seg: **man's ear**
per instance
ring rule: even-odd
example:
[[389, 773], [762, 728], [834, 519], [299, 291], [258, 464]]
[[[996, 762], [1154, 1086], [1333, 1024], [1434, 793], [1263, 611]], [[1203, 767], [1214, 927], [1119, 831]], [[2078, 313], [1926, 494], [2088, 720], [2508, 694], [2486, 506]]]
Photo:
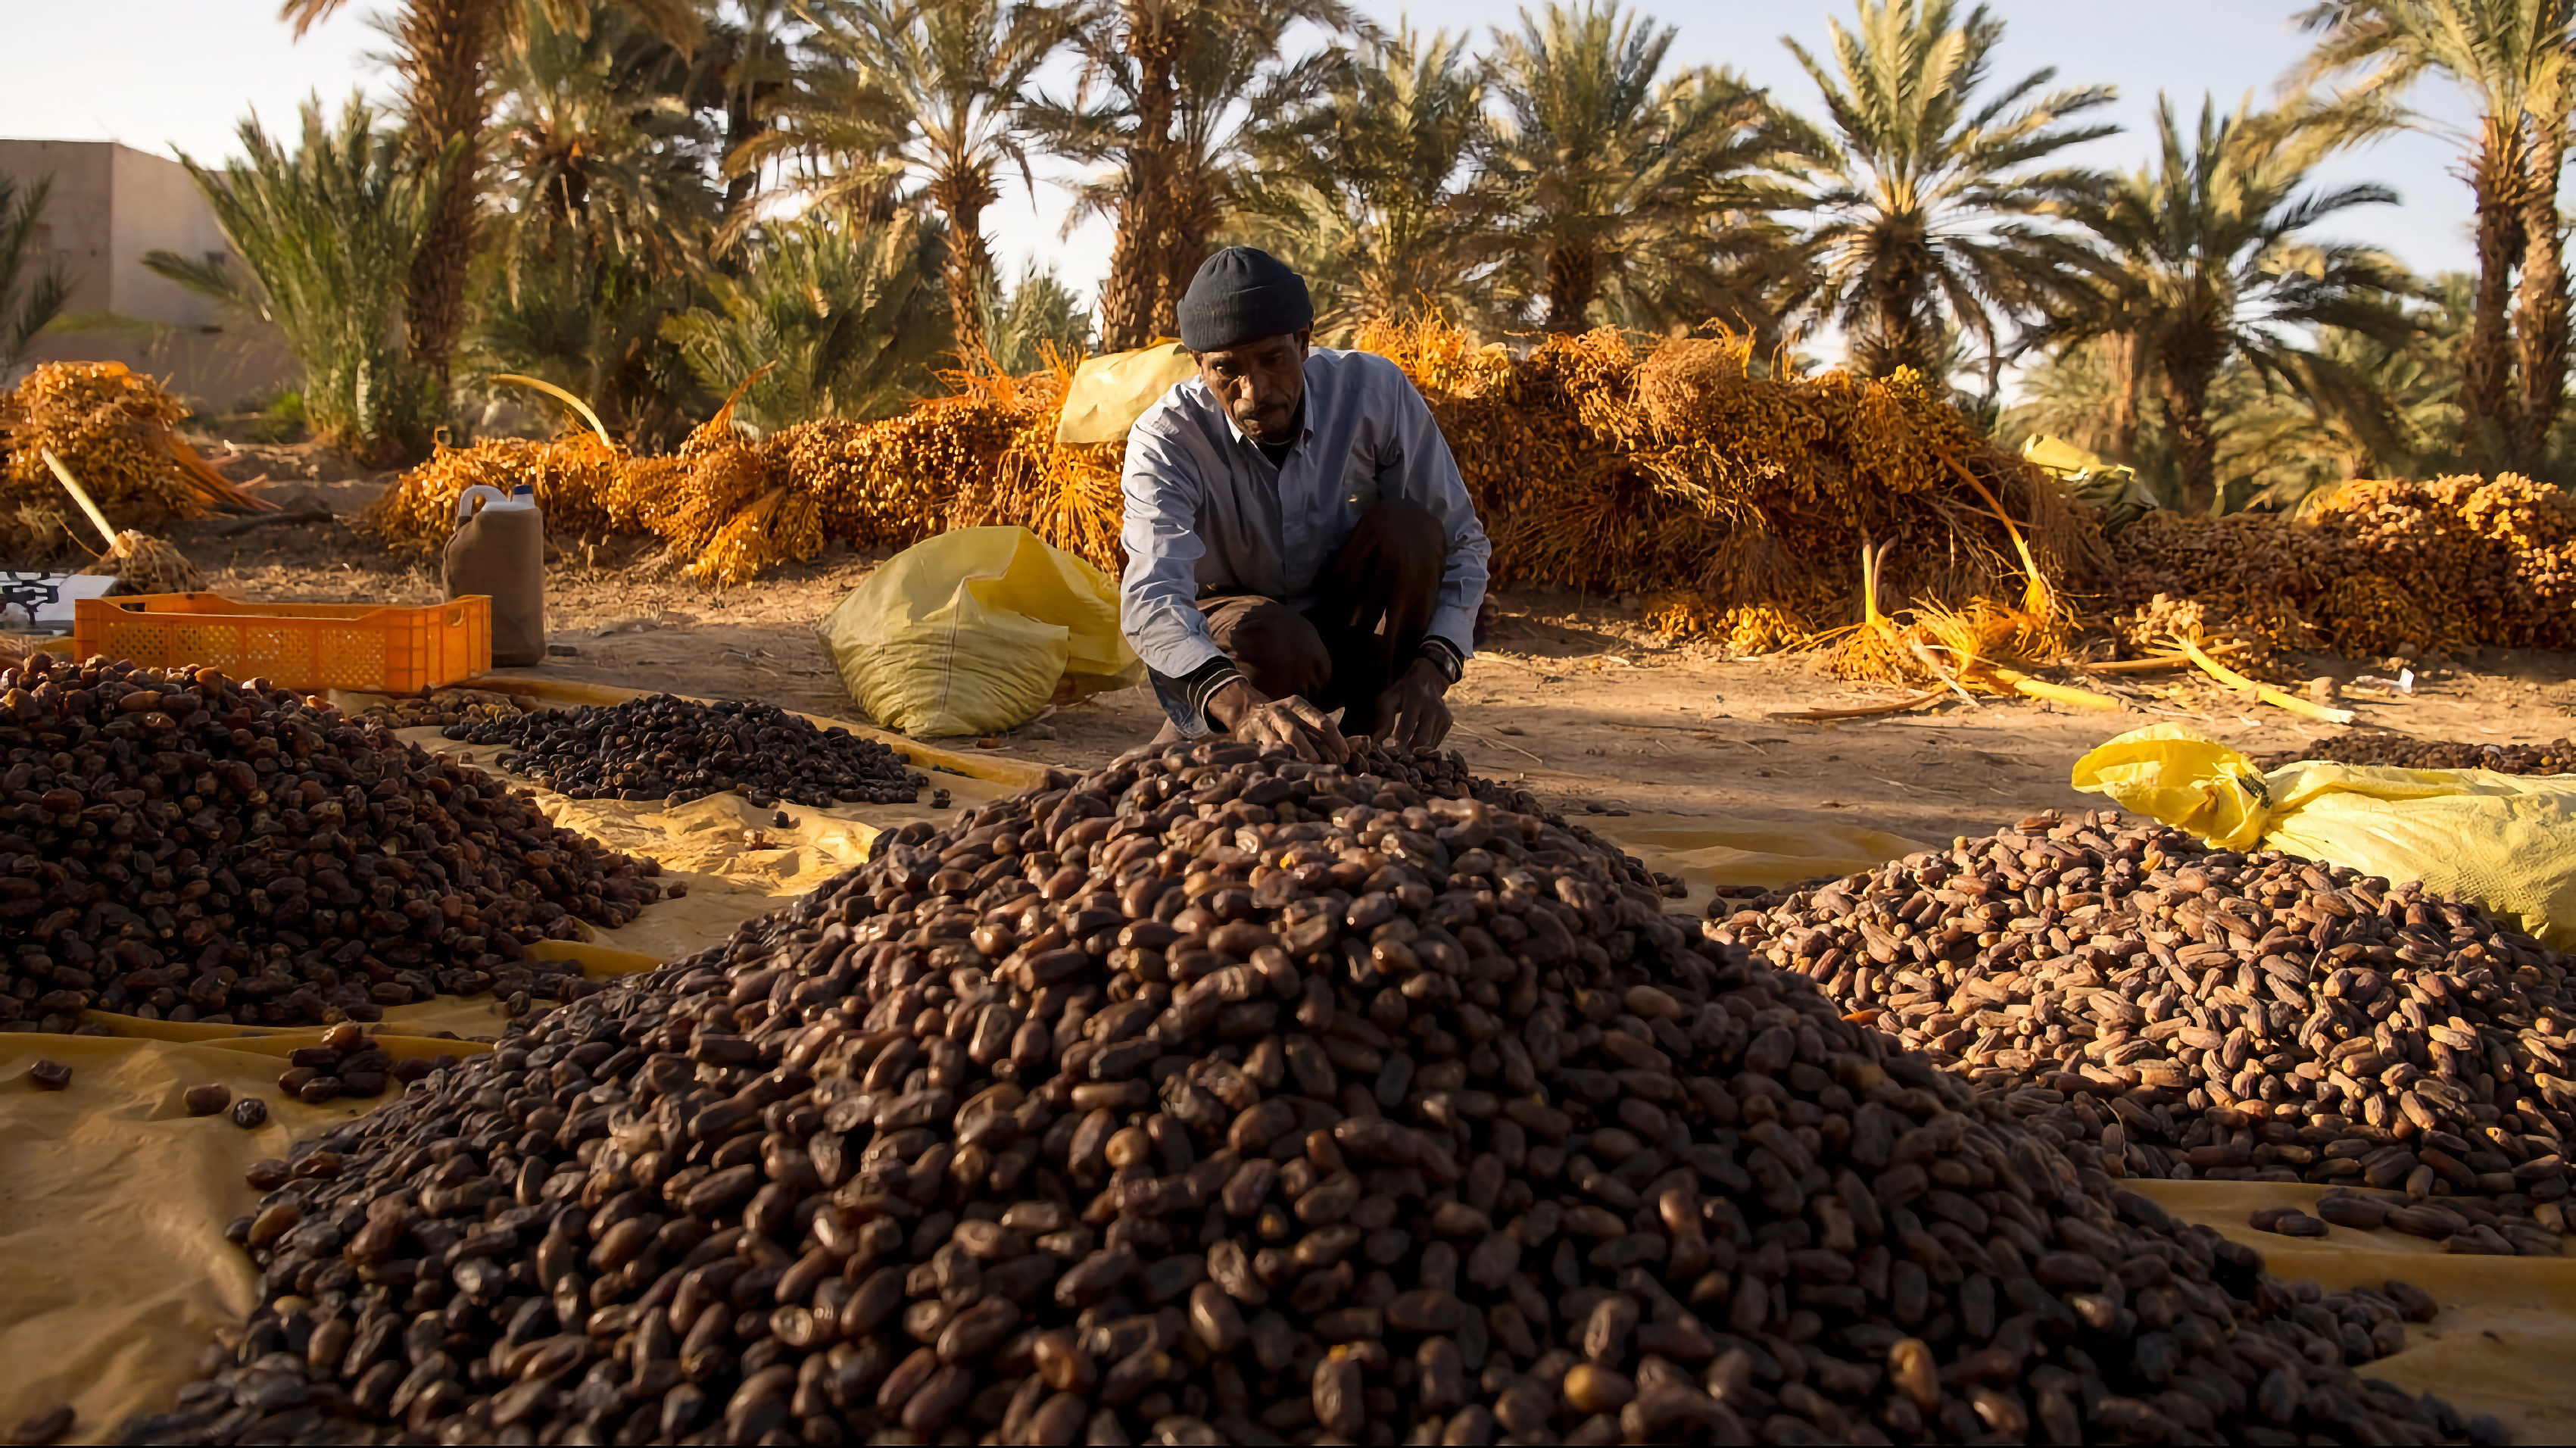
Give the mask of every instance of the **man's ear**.
[[1313, 329], [1311, 325], [1298, 330], [1295, 334], [1301, 362], [1311, 353], [1312, 345]]

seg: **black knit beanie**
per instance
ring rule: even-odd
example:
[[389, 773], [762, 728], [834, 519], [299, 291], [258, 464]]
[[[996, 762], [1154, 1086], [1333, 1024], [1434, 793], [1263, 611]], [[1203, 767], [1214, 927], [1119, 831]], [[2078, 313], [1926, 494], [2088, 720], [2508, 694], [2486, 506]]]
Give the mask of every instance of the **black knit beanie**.
[[1236, 246], [1217, 251], [1198, 270], [1176, 310], [1182, 344], [1195, 353], [1218, 350], [1274, 336], [1294, 333], [1311, 325], [1315, 316], [1305, 279], [1272, 256], [1253, 247]]

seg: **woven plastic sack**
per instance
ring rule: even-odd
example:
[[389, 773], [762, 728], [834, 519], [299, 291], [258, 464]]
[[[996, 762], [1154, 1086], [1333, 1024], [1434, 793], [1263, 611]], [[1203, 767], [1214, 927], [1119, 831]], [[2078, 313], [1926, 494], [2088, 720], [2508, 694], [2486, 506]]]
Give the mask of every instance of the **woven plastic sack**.
[[1070, 446], [1114, 443], [1123, 440], [1138, 417], [1167, 394], [1172, 387], [1196, 375], [1196, 363], [1190, 351], [1176, 343], [1165, 343], [1143, 349], [1088, 359], [1078, 366], [1059, 411], [1057, 443]]
[[2270, 849], [2353, 868], [2394, 881], [2421, 880], [2428, 890], [2481, 904], [2554, 948], [2576, 950], [2576, 776], [2510, 776], [2478, 771], [2420, 770], [2302, 761], [2265, 772], [2231, 748], [2175, 725], [2156, 725], [2114, 738], [2077, 761], [2071, 783], [2227, 850]]
[[1014, 526], [950, 531], [896, 555], [841, 601], [817, 628], [852, 698], [880, 725], [921, 738], [997, 734], [1019, 726], [1049, 705], [1141, 683], [1144, 669], [1119, 630], [1117, 588], [1100, 570]]
[[2106, 535], [2114, 535], [2162, 504], [2154, 491], [2128, 467], [2113, 464], [2062, 439], [2040, 433], [2026, 440], [2021, 451], [2024, 459], [2057, 477], [2071, 495], [2096, 511]]

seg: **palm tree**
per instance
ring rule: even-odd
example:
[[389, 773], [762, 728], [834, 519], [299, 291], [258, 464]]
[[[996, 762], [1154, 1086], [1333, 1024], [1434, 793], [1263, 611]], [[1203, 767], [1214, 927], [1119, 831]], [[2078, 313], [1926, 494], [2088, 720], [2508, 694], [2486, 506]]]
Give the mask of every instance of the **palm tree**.
[[[721, 168], [728, 178], [728, 195], [774, 166], [784, 173], [782, 185], [800, 196], [807, 211], [872, 225], [892, 220], [907, 207], [900, 190], [906, 166], [892, 152], [908, 132], [909, 119], [879, 76], [838, 46], [802, 43], [792, 48], [785, 81], [757, 107], [747, 141], [726, 151]], [[749, 206], [730, 206], [718, 249], [728, 256], [757, 230], [760, 219]]]
[[1786, 197], [1758, 168], [1775, 158], [1785, 141], [1762, 94], [1728, 72], [1701, 69], [1659, 79], [1675, 31], [1601, 0], [1574, 11], [1552, 1], [1542, 15], [1523, 10], [1518, 34], [1497, 31], [1496, 84], [1502, 111], [1480, 158], [1484, 178], [1504, 203], [1520, 296], [1545, 308], [1540, 320], [1549, 332], [1580, 331], [1594, 323], [1596, 304], [1627, 284], [1685, 269], [1707, 255], [1711, 213], [1758, 211]]
[[611, 429], [646, 444], [674, 439], [686, 419], [706, 410], [675, 350], [656, 336], [661, 317], [695, 303], [718, 201], [710, 179], [719, 141], [708, 115], [721, 92], [723, 56], [711, 48], [692, 57], [624, 11], [610, 10], [576, 30], [536, 12], [497, 46], [490, 64], [498, 97], [489, 131], [489, 208], [474, 275], [472, 308], [459, 362], [464, 375], [526, 372], [568, 388], [588, 400]]
[[[484, 158], [484, 130], [493, 94], [488, 64], [495, 45], [535, 13], [564, 28], [581, 31], [605, 9], [625, 5], [681, 45], [692, 43], [701, 20], [693, 0], [405, 0], [387, 25], [396, 42], [395, 67], [415, 163], [448, 156], [434, 195], [429, 231], [410, 262], [406, 281], [407, 349], [429, 379], [440, 411], [444, 411], [450, 365], [466, 320], [466, 284], [474, 256]], [[349, 0], [281, 0], [280, 17], [292, 23], [296, 37], [344, 7]]]
[[[2315, 387], [2304, 392], [2269, 385], [2239, 358], [2223, 368], [2211, 391], [2212, 428], [2218, 439], [2216, 467], [2221, 505], [2289, 512], [2314, 494], [2354, 478], [2429, 477], [2457, 470], [2452, 448], [2459, 424], [2457, 345], [2466, 328], [2473, 279], [2453, 274], [2436, 282], [2433, 299], [2408, 306], [2415, 334], [2396, 342], [2333, 326], [2317, 329]], [[2020, 374], [2019, 401], [2007, 411], [2000, 434], [2010, 447], [2043, 432], [2127, 464], [2169, 508], [2184, 504], [2161, 424], [2131, 407], [2125, 442], [2118, 439], [2119, 400], [2132, 384], [2106, 342], [2135, 339], [2106, 333], [2037, 356]]]
[[243, 267], [158, 250], [146, 255], [145, 266], [193, 290], [275, 325], [305, 376], [304, 403], [318, 438], [377, 465], [423, 448], [438, 402], [426, 380], [396, 343], [406, 321], [404, 280], [429, 231], [439, 177], [454, 161], [453, 150], [426, 171], [411, 163], [399, 132], [379, 128], [377, 112], [353, 97], [333, 126], [316, 100], [303, 107], [301, 146], [290, 155], [251, 118], [237, 131], [245, 158], [216, 172], [180, 155]]
[[1475, 185], [1474, 158], [1483, 138], [1487, 67], [1467, 55], [1466, 40], [1443, 32], [1427, 38], [1408, 28], [1370, 44], [1310, 103], [1255, 134], [1249, 147], [1252, 166], [1239, 200], [1247, 222], [1260, 223], [1262, 244], [1305, 274], [1316, 294], [1318, 335], [1337, 340], [1426, 300], [1454, 318], [1481, 312], [1491, 265], [1490, 229], [1496, 210], [1494, 190]]
[[[710, 73], [722, 95], [725, 120], [719, 158], [738, 154], [771, 127], [774, 105], [795, 80], [794, 56], [785, 35], [789, 0], [734, 0], [740, 19], [717, 19], [708, 25], [707, 58]], [[728, 235], [738, 236], [747, 231], [760, 177], [756, 167], [727, 172], [723, 207]]]
[[50, 177], [22, 187], [18, 179], [0, 172], [0, 377], [17, 367], [38, 334], [62, 313], [71, 293], [72, 279], [58, 265], [48, 264], [37, 270], [36, 237], [50, 190]]
[[[487, 255], [478, 264], [478, 304], [458, 358], [466, 374], [526, 374], [554, 383], [589, 401], [612, 433], [642, 451], [675, 447], [721, 398], [706, 396], [675, 346], [659, 335], [664, 319], [708, 300], [699, 282], [704, 270], [661, 271], [619, 254], [580, 248], [561, 258], [536, 262], [503, 280], [501, 259]], [[493, 394], [526, 404], [526, 393], [494, 389]]]
[[904, 173], [919, 178], [929, 203], [947, 222], [949, 242], [945, 281], [960, 355], [977, 356], [984, 344], [977, 297], [993, 276], [992, 257], [983, 232], [983, 212], [1001, 199], [996, 172], [1009, 162], [1031, 186], [1021, 95], [1036, 72], [1070, 36], [1068, 12], [1038, 3], [1006, 4], [999, 0], [807, 0], [798, 10], [815, 28], [809, 44], [839, 62], [833, 82], [792, 93], [777, 107], [782, 126], [737, 151], [727, 165], [737, 170], [798, 148], [809, 135], [835, 153], [863, 158], [855, 184]]
[[2118, 335], [2127, 343], [2114, 357], [2124, 391], [2153, 386], [2187, 505], [2207, 509], [2218, 501], [2212, 386], [2231, 363], [2242, 363], [2259, 382], [2323, 403], [2349, 382], [2337, 361], [2310, 346], [2304, 334], [2331, 326], [2395, 348], [2417, 330], [2399, 303], [2421, 290], [2394, 259], [2372, 248], [2307, 240], [2305, 234], [2328, 217], [2357, 206], [2396, 203], [2396, 194], [2376, 184], [2303, 191], [2311, 168], [2343, 138], [2329, 128], [2286, 126], [2243, 105], [2223, 118], [2205, 99], [2196, 136], [2181, 134], [2169, 100], [2160, 97], [2157, 118], [2159, 157], [2155, 165], [2115, 179], [2104, 196], [2078, 213], [2114, 263], [2088, 310], [2071, 310], [2038, 333], [2060, 342]]
[[759, 373], [736, 414], [743, 422], [768, 431], [824, 416], [868, 420], [902, 407], [929, 377], [929, 367], [950, 333], [942, 291], [934, 282], [944, 269], [939, 224], [906, 214], [880, 223], [810, 218], [767, 229], [741, 276], [711, 275], [704, 280], [713, 303], [669, 316], [660, 328], [707, 390], [724, 397]]
[[2109, 345], [2115, 336], [2108, 334], [2070, 339], [2026, 357], [2017, 373], [2017, 401], [2004, 411], [1998, 438], [2015, 448], [2037, 433], [2051, 435], [2146, 476], [2157, 472], [2164, 456], [2160, 434], [2139, 416], [2130, 390], [2134, 371]]
[[2433, 331], [2442, 320], [2426, 307], [2409, 314], [2427, 333], [2399, 343], [2339, 328], [2321, 328], [2313, 349], [2327, 378], [2306, 396], [2256, 385], [2244, 401], [2229, 409], [2220, 432], [2218, 471], [2223, 494], [2248, 508], [2292, 512], [2308, 499], [2354, 479], [2427, 477], [2449, 471], [2447, 452], [2458, 430], [2456, 340]]
[[[2576, 0], [2324, 0], [2301, 17], [2322, 39], [2302, 71], [2303, 79], [2352, 78], [2344, 99], [2393, 104], [2427, 70], [2446, 73], [2478, 105], [2479, 127], [2465, 168], [2476, 210], [2477, 283], [2470, 330], [2462, 356], [2463, 447], [2488, 469], [2534, 469], [2544, 457], [2564, 401], [2569, 349], [2569, 297], [2557, 196], [2576, 91]], [[2407, 123], [2430, 129], [2422, 117], [2400, 113]]]
[[1816, 223], [1805, 238], [1820, 270], [1791, 300], [1848, 332], [1852, 361], [1871, 375], [1934, 365], [1945, 326], [1973, 335], [1987, 356], [1990, 382], [2002, 355], [1997, 322], [2053, 311], [2096, 262], [2079, 239], [2044, 223], [2099, 193], [2102, 178], [2089, 170], [2039, 165], [2065, 148], [2115, 133], [2116, 125], [2067, 123], [2115, 98], [2110, 86], [2046, 90], [2057, 72], [2043, 68], [1983, 99], [2003, 25], [1982, 4], [1960, 20], [1952, 0], [1859, 0], [1856, 30], [1832, 23], [1833, 72], [1793, 40], [1783, 40], [1825, 96], [1833, 134], [1811, 136], [1807, 161]]
[[1302, 22], [1337, 34], [1361, 27], [1341, 0], [1121, 0], [1087, 12], [1072, 39], [1084, 63], [1080, 88], [1067, 102], [1040, 96], [1027, 109], [1032, 124], [1058, 156], [1105, 169], [1106, 175], [1080, 188], [1072, 220], [1098, 213], [1116, 222], [1116, 240], [1099, 304], [1101, 345], [1112, 351], [1131, 349], [1176, 333], [1176, 302], [1238, 205], [1252, 163], [1251, 141], [1271, 120], [1304, 105], [1338, 74], [1348, 57], [1337, 43], [1292, 59], [1286, 52], [1290, 33]]
[[623, 12], [610, 11], [582, 30], [558, 26], [538, 12], [499, 46], [492, 65], [498, 101], [488, 134], [491, 248], [501, 258], [504, 281], [515, 287], [529, 268], [583, 254], [615, 254], [652, 270], [687, 272], [702, 258], [716, 203], [705, 168], [705, 136], [695, 113], [710, 89], [685, 53]]
[[1052, 271], [1031, 263], [1026, 266], [1018, 280], [1005, 289], [998, 278], [991, 279], [979, 295], [980, 326], [993, 367], [1005, 375], [1024, 376], [1048, 366], [1050, 348], [1058, 358], [1076, 359], [1089, 349], [1093, 330], [1086, 303]]

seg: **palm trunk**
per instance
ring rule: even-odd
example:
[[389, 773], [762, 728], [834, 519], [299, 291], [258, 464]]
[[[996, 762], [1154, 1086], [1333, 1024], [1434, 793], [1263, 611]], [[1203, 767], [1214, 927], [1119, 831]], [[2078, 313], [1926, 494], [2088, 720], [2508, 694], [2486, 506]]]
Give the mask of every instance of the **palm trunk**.
[[[746, 83], [730, 87], [727, 92], [726, 141], [725, 155], [729, 157], [768, 130], [768, 122], [757, 114], [751, 86]], [[753, 200], [759, 177], [756, 169], [748, 169], [727, 178], [724, 202], [724, 217], [731, 219]]]
[[988, 358], [990, 345], [983, 323], [981, 295], [993, 272], [992, 257], [981, 227], [981, 213], [999, 195], [989, 176], [973, 166], [960, 165], [940, 174], [930, 185], [930, 199], [950, 225], [944, 282], [952, 317], [952, 340], [961, 363], [971, 367]]
[[2507, 309], [2517, 251], [2523, 250], [2519, 202], [2526, 171], [2523, 139], [2510, 119], [2488, 116], [2470, 177], [2476, 210], [2475, 238], [2478, 266], [2470, 330], [2462, 349], [2462, 447], [2473, 467], [2490, 471], [2509, 465], [2512, 444], [2510, 336]]
[[1938, 358], [1939, 338], [1930, 301], [1927, 295], [1903, 310], [1895, 320], [1893, 355], [1897, 364], [1912, 370], [1937, 385], [1946, 387], [1947, 379], [1942, 373]]
[[1137, 68], [1137, 126], [1129, 146], [1117, 215], [1118, 233], [1102, 294], [1100, 328], [1102, 346], [1109, 351], [1133, 350], [1149, 344], [1155, 336], [1156, 315], [1166, 283], [1171, 175], [1172, 123], [1175, 105], [1174, 73], [1180, 47], [1176, 24], [1166, 8], [1143, 0], [1128, 0], [1125, 45]]
[[2209, 416], [2208, 396], [2218, 369], [2216, 356], [2194, 355], [2167, 357], [2161, 369], [2161, 408], [2182, 485], [2185, 511], [2206, 515], [2215, 509], [2218, 485], [2215, 473], [2216, 435]]
[[474, 250], [484, 129], [489, 107], [483, 66], [496, 20], [496, 0], [415, 0], [404, 8], [397, 30], [408, 115], [424, 151], [439, 156], [452, 144], [461, 148], [440, 185], [422, 246], [411, 264], [407, 285], [407, 352], [427, 382], [432, 418], [444, 417], [448, 409], [451, 360], [463, 330], [465, 288]]
[[2521, 387], [2521, 406], [2514, 437], [2513, 466], [2524, 473], [2535, 473], [2544, 465], [2551, 435], [2563, 407], [2569, 348], [2569, 299], [2564, 257], [2564, 233], [2556, 202], [2558, 179], [2565, 157], [2565, 133], [2559, 125], [2543, 125], [2534, 136], [2520, 212], [2523, 247], [2522, 270], [2514, 320]]
[[560, 255], [564, 241], [581, 229], [579, 223], [586, 218], [587, 177], [577, 149], [572, 159], [558, 171], [556, 178], [542, 194], [548, 221], [544, 255], [551, 259]]
[[1865, 332], [1855, 337], [1851, 347], [1851, 361], [1865, 376], [1886, 377], [1905, 367], [1931, 378], [1937, 369], [1934, 333], [1922, 306], [1891, 297], [1881, 301]]
[[1585, 331], [1589, 310], [1599, 293], [1599, 257], [1591, 249], [1561, 244], [1549, 252], [1546, 283], [1549, 308], [1544, 328], [1551, 333], [1571, 333]]
[[[1211, 241], [1223, 221], [1210, 176], [1202, 173], [1174, 176], [1171, 188], [1173, 203], [1166, 208], [1159, 233], [1160, 283], [1153, 310], [1154, 336], [1177, 334], [1177, 305], [1211, 252]], [[1186, 159], [1176, 154], [1172, 160], [1175, 174], [1183, 170]]]
[[2106, 450], [2114, 462], [2135, 467], [2144, 377], [2142, 338], [2135, 331], [2122, 331], [2105, 336], [2100, 344], [2112, 376], [2111, 405]]
[[1148, 204], [1142, 199], [1140, 182], [1159, 168], [1140, 147], [1129, 154], [1127, 188], [1119, 204], [1118, 228], [1108, 275], [1103, 284], [1099, 327], [1102, 347], [1109, 352], [1129, 351], [1146, 345], [1153, 339], [1152, 319], [1162, 284], [1162, 266], [1147, 227], [1151, 225]]
[[1853, 346], [1852, 358], [1868, 376], [1881, 377], [1907, 367], [1931, 377], [1937, 368], [1937, 338], [1926, 232], [1920, 217], [1910, 216], [1895, 223], [1899, 234], [1887, 238], [1880, 257], [1862, 283], [1868, 294], [1868, 321]]
[[989, 356], [990, 341], [985, 328], [981, 303], [983, 285], [992, 272], [991, 255], [979, 230], [967, 231], [968, 226], [980, 227], [980, 210], [954, 217], [945, 280], [946, 295], [951, 309], [953, 345], [962, 365], [977, 366]]
[[1152, 313], [1152, 334], [1158, 337], [1177, 336], [1177, 307], [1197, 272], [1211, 253], [1208, 239], [1211, 233], [1186, 226], [1166, 228], [1162, 242], [1161, 278]]

